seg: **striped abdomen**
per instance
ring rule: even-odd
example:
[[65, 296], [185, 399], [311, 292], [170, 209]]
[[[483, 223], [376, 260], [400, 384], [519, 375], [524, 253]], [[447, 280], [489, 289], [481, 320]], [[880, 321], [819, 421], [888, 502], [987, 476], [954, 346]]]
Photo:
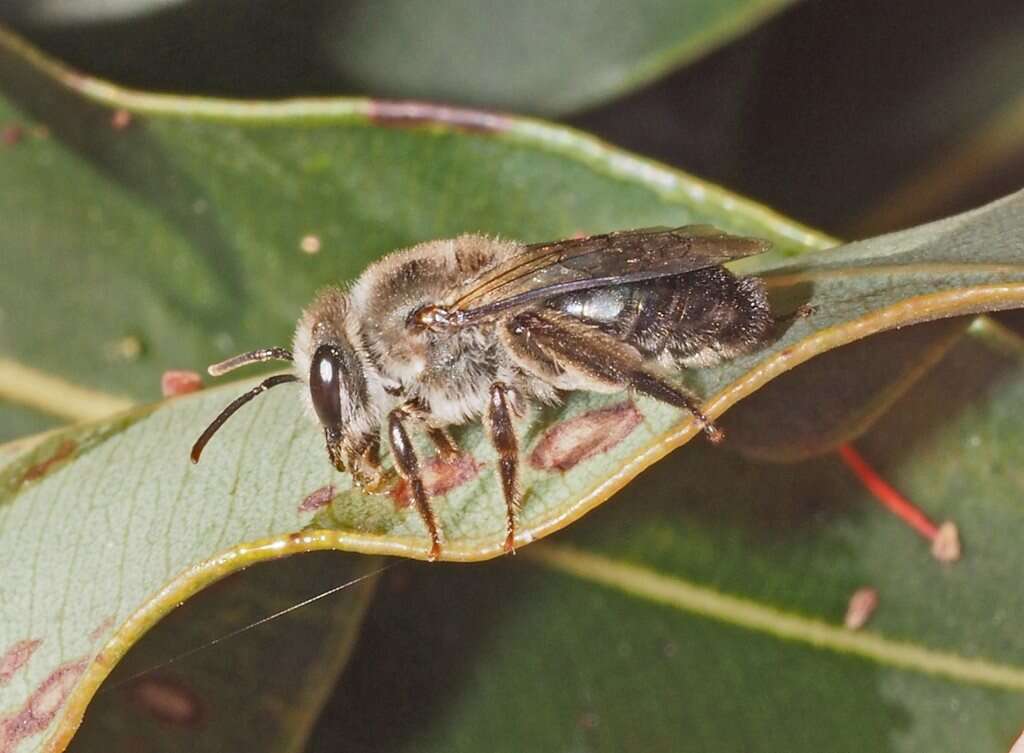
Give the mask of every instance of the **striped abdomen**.
[[548, 306], [597, 325], [603, 330], [634, 346], [646, 357], [663, 359], [667, 357], [681, 366], [706, 366], [750, 350], [763, 341], [773, 322], [762, 280], [754, 277], [738, 278], [723, 267], [710, 267], [680, 275], [569, 294], [550, 299]]

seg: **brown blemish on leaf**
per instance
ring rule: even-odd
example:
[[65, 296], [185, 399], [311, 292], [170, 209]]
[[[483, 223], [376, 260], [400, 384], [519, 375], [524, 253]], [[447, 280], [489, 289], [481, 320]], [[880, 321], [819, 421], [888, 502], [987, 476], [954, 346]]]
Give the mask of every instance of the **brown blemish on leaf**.
[[0, 687], [6, 685], [17, 671], [24, 666], [41, 643], [41, 639], [28, 639], [15, 642], [0, 658]]
[[0, 718], [0, 753], [12, 753], [22, 740], [37, 734], [47, 729], [62, 706], [81, 675], [89, 664], [88, 660], [80, 659], [59, 666], [36, 688], [18, 711]]
[[161, 378], [161, 392], [164, 397], [172, 397], [196, 392], [203, 387], [202, 378], [198, 372], [187, 370], [170, 370], [163, 372]]
[[384, 126], [409, 127], [437, 125], [444, 125], [467, 131], [490, 133], [504, 131], [510, 126], [507, 118], [498, 114], [423, 102], [407, 101], [374, 100], [369, 103], [368, 114], [373, 123]]
[[19, 485], [30, 481], [34, 481], [43, 477], [52, 471], [54, 467], [65, 461], [71, 457], [77, 447], [77, 443], [70, 439], [65, 439], [50, 457], [31, 466], [26, 470], [19, 481]]
[[173, 725], [185, 727], [195, 727], [200, 723], [203, 715], [202, 707], [196, 694], [182, 683], [165, 677], [150, 677], [141, 678], [133, 684], [130, 691], [133, 702], [156, 719]]
[[539, 470], [557, 470], [566, 472], [581, 462], [611, 449], [624, 440], [643, 421], [643, 416], [632, 402], [627, 401], [609, 407], [590, 411], [567, 421], [555, 425], [546, 430], [530, 455], [529, 462], [532, 467]]
[[329, 504], [336, 494], [335, 486], [331, 485], [327, 485], [317, 489], [305, 497], [299, 504], [298, 509], [299, 513], [311, 512], [319, 509]]
[[90, 640], [95, 641], [106, 636], [107, 634], [115, 624], [115, 616], [112, 614], [106, 617], [99, 625], [90, 632], [89, 636]]
[[[444, 495], [472, 479], [479, 473], [481, 467], [471, 455], [464, 453], [446, 461], [438, 457], [434, 458], [423, 466], [422, 473], [425, 488], [429, 496], [437, 496]], [[408, 484], [404, 479], [399, 479], [390, 492], [393, 499], [398, 507], [407, 507], [413, 502]]]

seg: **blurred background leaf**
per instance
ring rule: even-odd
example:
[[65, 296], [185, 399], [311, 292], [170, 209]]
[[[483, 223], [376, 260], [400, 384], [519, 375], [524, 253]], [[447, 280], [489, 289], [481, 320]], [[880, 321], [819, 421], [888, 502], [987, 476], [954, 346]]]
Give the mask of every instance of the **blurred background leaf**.
[[[462, 48], [486, 49], [488, 29], [498, 25], [502, 49], [531, 49], [535, 41], [561, 35], [548, 55], [576, 57], [591, 38], [576, 31], [615, 28], [633, 40], [630, 30], [641, 28], [689, 52], [641, 75], [651, 48], [636, 45], [619, 64], [617, 98], [599, 106], [592, 102], [558, 110], [570, 123], [624, 146], [707, 177], [833, 233], [861, 237], [937, 218], [1004, 195], [1024, 183], [1024, 74], [1018, 41], [1024, 31], [1024, 7], [1016, 0], [985, 0], [980, 4], [908, 0], [897, 5], [820, 0], [811, 3], [653, 0], [635, 12], [591, 4], [570, 23], [542, 13], [536, 24], [488, 23], [498, 12], [515, 14], [524, 4], [477, 3], [450, 27]], [[359, 68], [360, 61], [336, 47], [332, 63], [329, 28], [345, 34], [346, 20], [361, 31], [356, 44], [381, 51], [400, 36], [403, 53], [410, 54], [432, 24], [459, 12], [459, 5], [440, 4], [435, 15], [417, 19], [413, 32], [395, 33], [423, 4], [263, 0], [187, 1], [165, 8], [137, 0], [138, 13], [56, 24], [31, 20], [26, 3], [4, 4], [0, 13], [41, 46], [86, 71], [140, 88], [230, 96], [390, 94], [539, 113], [537, 102], [510, 103], [507, 93], [523, 85], [514, 64], [504, 81], [471, 99], [494, 69], [487, 66], [465, 66], [452, 54], [446, 76], [425, 78], [402, 89], [378, 90], [345, 74], [345, 67]], [[679, 20], [652, 30], [642, 22], [657, 17], [648, 7], [676, 13]], [[704, 36], [705, 23], [727, 23], [728, 32]], [[576, 97], [574, 91], [541, 91], [543, 99]], [[402, 55], [384, 67], [404, 70]], [[623, 48], [606, 44], [608, 58]], [[367, 7], [384, 7], [377, 15], [364, 13]], [[374, 20], [370, 27], [357, 25], [359, 18]], [[455, 76], [466, 91], [451, 88]], [[568, 12], [576, 3], [556, 4]]]
[[[370, 93], [381, 97], [430, 99], [527, 113], [560, 114], [593, 105], [640, 86], [728, 41], [790, 4], [793, 0], [638, 0], [625, 7], [613, 0], [567, 0], [559, 3], [446, 0], [415, 4], [398, 0], [349, 0], [345, 2], [269, 0], [208, 3], [146, 0], [65, 3], [51, 2], [15, 4], [2, 13], [49, 49], [90, 72], [145, 88], [263, 96], [320, 93]], [[249, 53], [254, 47], [267, 51], [270, 56], [255, 60]]]

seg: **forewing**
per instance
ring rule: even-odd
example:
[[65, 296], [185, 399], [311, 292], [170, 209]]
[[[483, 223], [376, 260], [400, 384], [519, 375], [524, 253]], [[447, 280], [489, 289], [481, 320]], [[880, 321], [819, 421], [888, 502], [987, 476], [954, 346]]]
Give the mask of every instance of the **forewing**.
[[624, 231], [526, 246], [521, 254], [469, 283], [452, 308], [462, 322], [471, 322], [490, 317], [501, 312], [569, 292], [681, 274], [764, 252], [771, 245], [765, 240], [730, 235], [710, 226], [692, 225], [672, 229], [658, 228]]

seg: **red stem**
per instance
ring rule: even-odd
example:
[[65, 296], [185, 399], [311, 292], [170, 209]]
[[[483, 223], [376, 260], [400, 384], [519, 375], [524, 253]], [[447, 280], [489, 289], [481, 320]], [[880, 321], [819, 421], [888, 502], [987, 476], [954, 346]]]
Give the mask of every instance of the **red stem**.
[[849, 443], [844, 443], [838, 447], [839, 456], [878, 501], [903, 520], [928, 540], [934, 540], [938, 532], [938, 527], [916, 506], [885, 481]]

